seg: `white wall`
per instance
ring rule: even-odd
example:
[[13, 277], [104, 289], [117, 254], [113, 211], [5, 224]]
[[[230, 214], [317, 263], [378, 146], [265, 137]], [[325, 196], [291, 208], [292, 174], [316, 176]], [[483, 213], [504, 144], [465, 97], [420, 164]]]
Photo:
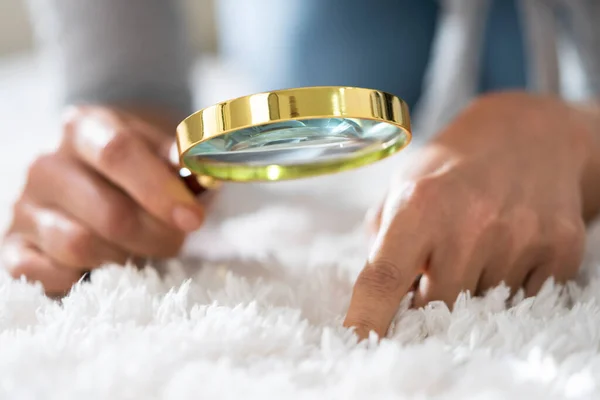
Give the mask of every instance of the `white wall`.
[[[0, 0], [0, 57], [13, 53], [31, 50], [33, 47], [33, 38], [24, 0]], [[196, 48], [210, 51], [214, 51], [216, 47], [216, 43], [214, 31], [213, 10], [213, 0], [183, 0], [187, 11], [185, 15], [189, 17], [188, 25], [190, 28], [190, 35]]]

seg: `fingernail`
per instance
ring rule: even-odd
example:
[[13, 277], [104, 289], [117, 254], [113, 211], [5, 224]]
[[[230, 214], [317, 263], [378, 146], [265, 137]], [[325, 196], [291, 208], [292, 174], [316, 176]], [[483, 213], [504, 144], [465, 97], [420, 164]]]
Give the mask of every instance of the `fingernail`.
[[173, 212], [173, 218], [177, 226], [184, 231], [189, 232], [195, 231], [200, 228], [203, 222], [203, 218], [198, 211], [195, 211], [187, 207], [183, 206], [178, 206]]

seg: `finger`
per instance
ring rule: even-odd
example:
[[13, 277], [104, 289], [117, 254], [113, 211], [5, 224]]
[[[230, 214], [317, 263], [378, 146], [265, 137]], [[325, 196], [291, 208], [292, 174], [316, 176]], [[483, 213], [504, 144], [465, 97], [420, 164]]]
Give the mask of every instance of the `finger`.
[[128, 125], [133, 131], [141, 132], [149, 145], [152, 152], [157, 154], [160, 158], [166, 160], [172, 169], [183, 181], [186, 187], [196, 197], [205, 194], [199, 198], [203, 205], [207, 196], [205, 192], [209, 189], [215, 189], [221, 184], [207, 177], [198, 177], [191, 174], [189, 170], [180, 167], [178, 148], [170, 132], [175, 132], [178, 118], [162, 110], [140, 110], [132, 110], [143, 113], [145, 120], [138, 118], [132, 118], [130, 114], [104, 107], [74, 107], [74, 112], [66, 113], [76, 117], [74, 118], [66, 118], [67, 123], [74, 119], [84, 111], [86, 115], [92, 113], [96, 114], [105, 121], [110, 121], [110, 124], [116, 126], [120, 124]]
[[503, 280], [507, 287], [510, 288], [511, 297], [515, 295], [519, 290], [519, 289], [524, 288], [525, 282], [528, 277], [535, 270], [536, 264], [535, 262], [526, 262], [518, 263], [512, 267], [508, 273], [505, 279]]
[[420, 280], [419, 284], [413, 298], [413, 306], [418, 309], [433, 301], [444, 301], [452, 309], [459, 293], [468, 291], [471, 295], [475, 294], [485, 261], [489, 255], [489, 251], [492, 241], [492, 236], [479, 238], [475, 245], [464, 240], [462, 235], [456, 235], [447, 236], [442, 245], [434, 250], [424, 278]]
[[15, 209], [15, 220], [20, 227], [22, 234], [43, 253], [49, 257], [54, 263], [80, 271], [85, 271], [110, 262], [124, 264], [128, 256], [126, 252], [106, 242], [89, 229], [75, 221], [65, 214], [55, 210], [47, 209], [22, 201]]
[[[517, 255], [524, 251], [515, 249], [514, 236], [511, 229], [504, 225], [501, 225], [493, 231], [495, 239], [489, 249], [488, 256], [484, 263], [476, 290], [476, 295], [484, 295], [488, 290], [496, 287], [506, 280], [507, 273], [513, 269], [512, 266], [517, 262]], [[524, 240], [521, 243], [521, 248], [524, 248], [523, 244]], [[532, 260], [528, 265], [534, 265]]]
[[576, 276], [583, 258], [584, 241], [581, 234], [573, 237], [563, 238], [558, 238], [554, 253], [554, 257], [550, 259], [545, 263], [536, 268], [528, 275], [524, 284], [525, 294], [528, 296], [533, 296], [537, 294], [547, 280], [552, 276], [557, 283], [563, 283], [574, 278]]
[[525, 291], [525, 295], [529, 297], [537, 295], [547, 280], [552, 277], [558, 283], [563, 283], [575, 277], [577, 269], [572, 267], [572, 265], [577, 264], [577, 260], [581, 257], [573, 257], [571, 260], [562, 258], [549, 263], [541, 265], [536, 268], [531, 269], [527, 276], [525, 278], [522, 286]]
[[508, 269], [509, 260], [505, 259], [490, 261], [489, 265], [486, 265], [482, 273], [478, 286], [476, 290], [477, 295], [485, 295], [485, 293], [491, 289], [495, 288], [501, 284], [504, 280], [503, 272]]
[[508, 260], [497, 262], [490, 262], [484, 271], [477, 289], [478, 293], [483, 294], [488, 290], [496, 287], [503, 283], [511, 290], [511, 296], [514, 296], [519, 289], [523, 287], [525, 281], [534, 268], [539, 264], [538, 259], [539, 257], [526, 254], [512, 261]]
[[75, 121], [67, 126], [68, 146], [79, 158], [101, 174], [108, 180], [118, 186], [138, 204], [153, 216], [172, 226], [187, 232], [196, 230], [201, 226], [204, 216], [202, 208], [167, 161], [160, 159], [147, 143], [141, 139], [141, 134], [133, 131], [128, 126], [114, 125], [95, 114]]
[[586, 229], [585, 222], [578, 216], [573, 218], [569, 218], [558, 223], [555, 229], [554, 238], [555, 251], [556, 257], [551, 269], [553, 275], [559, 283], [563, 283], [576, 277], [582, 264], [584, 255], [586, 238]]
[[550, 253], [547, 241], [541, 239], [542, 235], [532, 230], [525, 227], [518, 233], [513, 233], [513, 242], [508, 242], [505, 250], [501, 253], [496, 252], [496, 257], [490, 260], [483, 273], [478, 288], [478, 292], [484, 292], [503, 283], [511, 290], [511, 296], [514, 296], [519, 289], [523, 288], [525, 282], [534, 269], [541, 265], [548, 263]]
[[402, 299], [407, 293], [425, 264], [430, 250], [426, 232], [422, 228], [422, 220], [419, 214], [407, 208], [398, 212], [389, 226], [384, 225], [378, 236], [366, 266], [359, 276], [355, 284], [348, 312], [344, 324], [348, 327], [355, 327], [358, 335], [362, 338], [368, 337], [370, 331], [375, 331], [381, 338], [385, 335]]
[[19, 237], [8, 237], [4, 242], [0, 253], [3, 264], [12, 277], [17, 278], [25, 277], [28, 282], [40, 282], [43, 286], [46, 293], [50, 295], [61, 295], [66, 293], [73, 285], [79, 281], [81, 274], [72, 269], [66, 268], [62, 268], [54, 263], [47, 257], [39, 251], [36, 247]]
[[477, 286], [477, 276], [473, 275], [474, 277], [470, 279], [467, 278], [463, 281], [453, 281], [447, 282], [432, 274], [425, 274], [420, 280], [414, 294], [413, 303], [413, 308], [421, 308], [434, 301], [441, 301], [445, 303], [449, 309], [452, 309], [460, 293], [468, 291], [473, 296]]
[[528, 297], [535, 296], [539, 291], [551, 275], [550, 269], [545, 266], [540, 266], [540, 267], [533, 269], [528, 276], [527, 276], [523, 286], [524, 286], [525, 294]]
[[42, 204], [58, 210], [68, 210], [68, 214], [75, 221], [88, 228], [111, 245], [132, 254], [155, 257], [170, 257], [177, 254], [184, 240], [184, 233], [161, 222], [140, 208], [128, 197], [92, 170], [70, 158], [57, 156], [49, 156], [38, 159], [33, 165], [26, 190]]

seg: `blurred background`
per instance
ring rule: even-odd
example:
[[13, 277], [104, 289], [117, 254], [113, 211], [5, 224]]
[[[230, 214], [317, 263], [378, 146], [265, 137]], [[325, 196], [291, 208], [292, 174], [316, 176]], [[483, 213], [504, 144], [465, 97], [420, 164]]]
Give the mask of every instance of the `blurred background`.
[[[34, 38], [30, 24], [25, 0], [1, 0], [0, 5], [0, 58], [13, 54], [33, 51], [34, 46]], [[217, 45], [215, 30], [215, 22], [213, 16], [214, 5], [212, 0], [182, 0], [187, 11], [185, 15], [189, 18], [188, 25], [190, 29], [190, 33], [195, 49], [212, 53], [216, 51]]]

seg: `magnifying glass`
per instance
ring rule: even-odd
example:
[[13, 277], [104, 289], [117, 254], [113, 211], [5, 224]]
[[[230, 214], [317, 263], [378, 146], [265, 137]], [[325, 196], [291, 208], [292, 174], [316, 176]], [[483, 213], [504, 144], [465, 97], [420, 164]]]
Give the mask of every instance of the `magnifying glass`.
[[[412, 138], [408, 105], [401, 99], [384, 91], [352, 87], [306, 87], [260, 93], [225, 101], [198, 111], [185, 119], [177, 127], [177, 145], [180, 161], [179, 174], [191, 191], [196, 195], [216, 187], [222, 182], [269, 182], [312, 177], [340, 172], [368, 165], [395, 154], [407, 146]], [[133, 263], [142, 265], [157, 261], [143, 258]]]
[[196, 112], [181, 122], [177, 128], [177, 144], [182, 174], [192, 176], [200, 181], [200, 185], [209, 188], [219, 182], [269, 182], [312, 177], [344, 171], [367, 165], [383, 159], [405, 148], [411, 141], [410, 117], [407, 104], [400, 98], [382, 91], [355, 87], [332, 87], [328, 86], [287, 89], [254, 94], [222, 102]]

